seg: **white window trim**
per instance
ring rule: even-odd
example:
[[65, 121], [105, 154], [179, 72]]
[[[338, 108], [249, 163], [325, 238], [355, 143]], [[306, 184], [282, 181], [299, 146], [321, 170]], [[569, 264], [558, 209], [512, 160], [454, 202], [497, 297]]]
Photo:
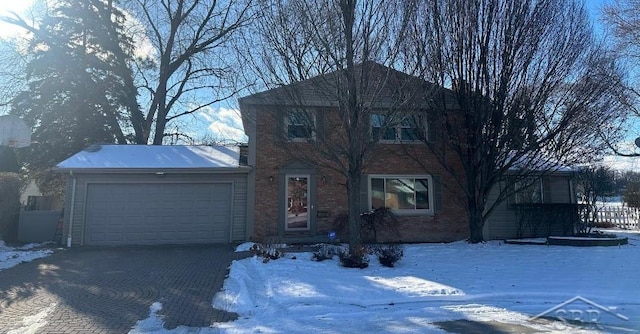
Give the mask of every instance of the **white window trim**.
[[[308, 110], [304, 109], [302, 110], [286, 110], [284, 117], [284, 122], [285, 136], [289, 141], [294, 142], [304, 142], [315, 141], [316, 137], [317, 118], [315, 110]], [[306, 113], [310, 115], [313, 123], [311, 127], [310, 132], [311, 132], [310, 137], [298, 137], [290, 138], [288, 130], [289, 125], [296, 125], [290, 123], [290, 117], [289, 117], [291, 113], [298, 113], [298, 112], [302, 113]]]
[[[388, 144], [415, 143], [420, 143], [424, 140], [402, 140], [402, 129], [406, 129], [411, 127], [403, 126], [401, 121], [400, 122], [392, 127], [387, 127], [390, 129], [394, 129], [395, 135], [395, 139], [384, 139], [380, 138], [378, 141], [379, 143]], [[422, 118], [422, 126], [424, 133], [425, 139], [429, 138], [427, 117], [420, 115], [418, 116]], [[370, 121], [370, 133], [372, 133], [372, 129], [375, 128], [372, 121]], [[372, 115], [377, 115], [386, 116], [386, 115], [374, 112]], [[409, 114], [406, 116], [414, 116]]]
[[393, 212], [398, 215], [404, 215], [408, 216], [413, 215], [432, 215], [435, 213], [434, 206], [434, 185], [432, 176], [428, 174], [424, 174], [420, 175], [416, 174], [407, 175], [403, 174], [369, 174], [367, 182], [368, 208], [372, 208], [372, 179], [379, 178], [387, 179], [400, 178], [427, 179], [429, 188], [428, 190], [429, 200], [429, 209], [392, 209]]

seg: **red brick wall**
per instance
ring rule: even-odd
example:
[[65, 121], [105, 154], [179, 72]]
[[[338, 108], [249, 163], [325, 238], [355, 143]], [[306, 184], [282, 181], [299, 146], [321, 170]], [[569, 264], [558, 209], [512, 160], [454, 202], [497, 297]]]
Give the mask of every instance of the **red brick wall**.
[[[435, 242], [460, 240], [468, 237], [468, 222], [462, 200], [462, 194], [455, 185], [455, 181], [446, 172], [424, 144], [403, 145], [397, 144], [379, 144], [368, 159], [365, 170], [365, 174], [422, 174], [441, 175], [443, 182], [443, 205], [442, 212], [433, 215], [401, 216], [398, 227], [400, 235], [380, 235], [381, 241], [426, 242]], [[309, 143], [295, 143], [279, 141], [274, 137], [276, 126], [274, 113], [267, 108], [257, 109], [256, 132], [256, 160], [255, 164], [256, 192], [254, 238], [259, 241], [279, 235], [278, 207], [283, 204], [278, 203], [279, 184], [278, 179], [280, 168], [298, 157], [302, 151], [309, 157], [315, 149]], [[317, 166], [317, 200], [315, 204], [317, 210], [330, 212], [327, 218], [316, 218], [318, 235], [325, 236], [328, 231], [334, 229], [334, 220], [337, 215], [347, 212], [347, 197], [344, 176], [334, 170]], [[337, 125], [330, 121], [327, 125], [327, 133], [334, 139], [343, 138]], [[309, 235], [299, 232], [291, 235], [299, 237]]]

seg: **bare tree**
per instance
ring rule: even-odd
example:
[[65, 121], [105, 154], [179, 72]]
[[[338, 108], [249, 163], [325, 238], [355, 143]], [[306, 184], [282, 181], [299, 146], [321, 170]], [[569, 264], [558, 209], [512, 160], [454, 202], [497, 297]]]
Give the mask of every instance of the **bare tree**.
[[165, 136], [172, 136], [164, 132], [167, 126], [172, 121], [195, 113], [235, 94], [236, 90], [234, 79], [236, 70], [230, 62], [231, 58], [227, 43], [233, 34], [238, 32], [252, 20], [252, 0], [217, 1], [213, 0], [135, 0], [127, 4], [129, 10], [143, 26], [145, 30], [139, 41], [149, 41], [152, 47], [150, 56], [139, 58], [135, 65], [135, 69], [146, 111], [141, 116], [130, 119], [137, 133], [136, 142], [145, 144], [152, 138], [152, 144], [161, 145]]
[[[624, 115], [625, 92], [615, 59], [594, 40], [585, 9], [574, 0], [529, 1], [525, 0], [417, 0], [418, 5], [412, 30], [414, 47], [408, 49], [407, 59], [416, 61], [427, 75], [426, 79], [451, 90], [441, 90], [431, 98], [433, 104], [430, 115], [438, 125], [438, 136], [446, 140], [427, 143], [464, 191], [470, 227], [470, 242], [484, 241], [482, 232], [485, 220], [495, 207], [509, 196], [513, 186], [497, 187], [502, 182], [514, 184], [556, 169], [560, 166], [597, 159], [607, 146], [602, 137], [605, 133], [613, 141]], [[488, 202], [490, 192], [498, 190], [500, 194], [495, 202]]]
[[[278, 88], [281, 98], [275, 104], [303, 108], [311, 100], [325, 101], [325, 110], [316, 118], [304, 110], [296, 114], [297, 122], [302, 124], [302, 131], [313, 132], [312, 139], [304, 142], [289, 141], [287, 145], [298, 148], [287, 151], [299, 158], [335, 171], [344, 177], [348, 203], [350, 253], [356, 256], [362, 255], [360, 229], [361, 200], [359, 191], [363, 172], [381, 134], [385, 128], [400, 121], [399, 112], [411, 108], [422, 81], [388, 67], [399, 67], [400, 43], [405, 28], [402, 1], [379, 2], [348, 0], [284, 1], [261, 0], [259, 10], [262, 14], [250, 36], [256, 37], [243, 43], [253, 45], [249, 53], [241, 53], [242, 61], [251, 65], [252, 72], [246, 76], [254, 81], [258, 88]], [[381, 131], [372, 135], [370, 131], [373, 113], [380, 115], [377, 125]], [[320, 121], [326, 131], [318, 131]], [[413, 70], [402, 68], [409, 74]]]
[[607, 167], [601, 166], [597, 167], [593, 166], [585, 166], [577, 170], [576, 175], [577, 186], [583, 203], [587, 204], [585, 211], [585, 215], [586, 221], [580, 225], [578, 231], [581, 233], [590, 233], [592, 228], [597, 220], [599, 208], [597, 203], [604, 200], [604, 196], [611, 196], [615, 190], [615, 175], [614, 171]]
[[26, 80], [25, 76], [26, 70], [27, 57], [18, 51], [19, 45], [22, 41], [19, 38], [5, 39], [0, 40], [0, 63], [2, 66], [0, 69], [0, 114], [9, 113], [11, 100], [22, 90], [26, 89]]
[[[628, 105], [628, 110], [637, 117], [640, 117], [640, 108], [637, 106], [640, 98], [640, 88], [638, 88], [638, 80], [639, 78], [635, 69], [640, 58], [640, 1], [636, 0], [617, 0], [603, 7], [603, 20], [608, 26], [610, 32], [613, 36], [617, 54], [626, 60], [631, 73], [635, 73], [627, 87], [633, 98]], [[616, 155], [630, 157], [638, 157], [640, 154], [632, 152], [631, 149], [622, 148], [611, 142], [610, 147]]]

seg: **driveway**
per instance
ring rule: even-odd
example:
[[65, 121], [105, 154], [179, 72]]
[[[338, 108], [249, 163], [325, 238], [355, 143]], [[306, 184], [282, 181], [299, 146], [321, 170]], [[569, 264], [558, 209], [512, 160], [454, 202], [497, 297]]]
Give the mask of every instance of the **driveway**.
[[213, 297], [221, 288], [232, 260], [244, 257], [243, 253], [234, 253], [231, 245], [209, 245], [205, 246], [182, 246], [107, 248], [74, 248], [58, 250], [50, 256], [16, 266], [0, 272], [0, 334], [11, 330], [26, 331], [29, 324], [47, 322], [36, 333], [126, 333], [140, 320], [148, 317], [150, 304], [161, 301], [163, 308], [158, 314], [163, 316], [166, 328], [170, 329], [183, 325], [193, 327], [206, 327], [215, 322], [222, 322], [236, 319], [236, 314], [214, 309], [211, 304]]

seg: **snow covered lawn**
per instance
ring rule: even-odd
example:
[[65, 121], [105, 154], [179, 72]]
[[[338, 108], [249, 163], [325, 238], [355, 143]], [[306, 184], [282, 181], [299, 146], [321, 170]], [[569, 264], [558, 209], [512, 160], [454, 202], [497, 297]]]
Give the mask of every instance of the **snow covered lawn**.
[[[493, 329], [506, 327], [518, 332], [623, 332], [627, 329], [640, 329], [640, 233], [627, 233], [629, 245], [617, 247], [596, 247], [582, 248], [562, 246], [527, 245], [511, 245], [495, 242], [473, 245], [462, 242], [447, 244], [422, 244], [405, 246], [405, 255], [395, 268], [382, 267], [373, 256], [368, 269], [350, 269], [341, 267], [337, 259], [320, 262], [311, 261], [311, 253], [289, 253], [284, 258], [264, 263], [256, 257], [233, 262], [223, 290], [214, 297], [213, 306], [238, 313], [239, 320], [196, 330], [201, 333], [350, 333], [358, 332], [382, 333], [446, 333], [435, 323], [456, 320], [479, 321]], [[560, 311], [582, 310], [582, 315], [598, 322], [586, 329], [579, 329], [569, 324], [545, 320], [532, 323], [529, 319], [577, 296], [582, 297], [563, 307]], [[160, 318], [155, 314], [162, 305], [154, 303], [149, 318], [139, 322], [131, 333], [167, 332], [176, 333], [195, 332], [193, 328], [180, 327], [170, 331], [162, 330]]]
[[14, 248], [6, 246], [4, 242], [0, 240], [0, 271], [5, 269], [10, 268], [18, 264], [25, 262], [29, 262], [35, 259], [43, 257], [50, 255], [52, 251], [47, 249], [43, 250], [35, 250], [35, 248], [43, 244], [28, 244], [21, 247]]

